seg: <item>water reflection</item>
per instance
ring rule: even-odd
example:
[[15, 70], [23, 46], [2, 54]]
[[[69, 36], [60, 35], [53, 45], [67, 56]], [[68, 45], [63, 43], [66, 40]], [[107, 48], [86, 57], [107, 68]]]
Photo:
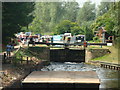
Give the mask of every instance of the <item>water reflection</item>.
[[120, 76], [120, 71], [107, 69], [98, 67], [95, 66], [82, 63], [75, 63], [67, 62], [63, 63], [57, 62], [51, 62], [50, 65], [45, 67], [40, 70], [43, 71], [95, 71], [97, 73], [101, 83], [100, 84], [100, 89], [111, 88], [120, 88], [120, 84], [119, 80], [120, 82], [120, 78], [119, 74]]

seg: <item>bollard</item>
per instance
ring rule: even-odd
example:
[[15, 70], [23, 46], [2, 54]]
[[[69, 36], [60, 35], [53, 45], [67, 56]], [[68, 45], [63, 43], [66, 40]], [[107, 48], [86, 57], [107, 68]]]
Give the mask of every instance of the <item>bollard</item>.
[[116, 66], [113, 66], [113, 69], [116, 70]]
[[112, 66], [110, 66], [110, 69], [112, 69]]
[[110, 65], [108, 65], [109, 70], [110, 69]]
[[118, 67], [117, 67], [119, 71], [120, 69], [119, 65]]

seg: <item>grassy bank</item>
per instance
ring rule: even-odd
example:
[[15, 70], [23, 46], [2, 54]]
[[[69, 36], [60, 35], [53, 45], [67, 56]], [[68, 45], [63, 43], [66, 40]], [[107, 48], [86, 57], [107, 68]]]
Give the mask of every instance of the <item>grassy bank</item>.
[[118, 64], [119, 62], [119, 57], [118, 59], [119, 52], [118, 54], [118, 49], [112, 46], [110, 47], [105, 46], [107, 47], [103, 47], [109, 49], [111, 53], [109, 53], [101, 57], [99, 57], [91, 60], [94, 61], [101, 61], [110, 63], [114, 63]]

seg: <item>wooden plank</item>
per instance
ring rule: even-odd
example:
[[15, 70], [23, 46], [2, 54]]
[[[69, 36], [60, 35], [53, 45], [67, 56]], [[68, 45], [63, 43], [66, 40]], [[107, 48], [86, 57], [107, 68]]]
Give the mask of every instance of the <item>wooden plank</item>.
[[35, 71], [33, 72], [25, 78], [22, 82], [23, 83], [87, 83], [100, 84], [99, 78], [98, 77], [96, 73], [97, 72], [91, 71]]

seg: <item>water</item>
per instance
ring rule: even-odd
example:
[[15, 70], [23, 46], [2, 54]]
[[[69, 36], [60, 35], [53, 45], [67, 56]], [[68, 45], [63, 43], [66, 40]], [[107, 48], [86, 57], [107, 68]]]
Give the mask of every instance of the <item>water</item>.
[[120, 79], [119, 74], [120, 76], [120, 71], [107, 69], [98, 67], [95, 66], [82, 63], [75, 63], [67, 62], [63, 63], [57, 62], [51, 62], [50, 65], [46, 66], [40, 70], [43, 71], [95, 71], [97, 73], [100, 80], [100, 89], [101, 89], [103, 90], [104, 87], [104, 90], [105, 90], [107, 88], [115, 88], [119, 89], [118, 88], [120, 89]]

